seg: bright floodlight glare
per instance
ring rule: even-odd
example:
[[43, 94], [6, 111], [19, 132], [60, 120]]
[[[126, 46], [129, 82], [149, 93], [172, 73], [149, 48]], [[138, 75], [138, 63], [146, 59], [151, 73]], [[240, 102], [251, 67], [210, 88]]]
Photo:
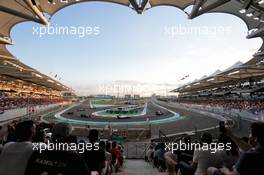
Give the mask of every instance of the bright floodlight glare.
[[264, 3], [264, 0], [259, 0], [261, 1], [258, 1], [259, 6], [260, 5]]
[[251, 13], [246, 14], [247, 17], [252, 17], [254, 15]]
[[253, 19], [257, 21], [258, 20], [260, 20], [261, 16], [261, 14], [257, 12], [256, 12], [252, 15], [254, 15]]
[[238, 11], [241, 13], [242, 14], [246, 13], [246, 9], [242, 9]]
[[68, 3], [68, 0], [61, 0], [61, 3]]
[[48, 0], [48, 3], [52, 4], [56, 4], [54, 0]]

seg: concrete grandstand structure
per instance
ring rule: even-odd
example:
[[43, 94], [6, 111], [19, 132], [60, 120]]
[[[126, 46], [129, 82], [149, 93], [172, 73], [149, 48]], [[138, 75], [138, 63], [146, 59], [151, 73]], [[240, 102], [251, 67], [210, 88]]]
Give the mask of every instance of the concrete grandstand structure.
[[[255, 56], [254, 58], [247, 62], [243, 64], [240, 61], [229, 68], [223, 71], [217, 71], [211, 75], [203, 77], [200, 79], [193, 82], [189, 83], [174, 90], [171, 92], [178, 92], [182, 94], [200, 92], [207, 90], [210, 90], [215, 88], [233, 85], [235, 85], [239, 83], [243, 83], [251, 81], [252, 82], [258, 81], [262, 81], [264, 76], [264, 66], [263, 57], [259, 56]], [[255, 90], [257, 90], [263, 87], [259, 87]]]

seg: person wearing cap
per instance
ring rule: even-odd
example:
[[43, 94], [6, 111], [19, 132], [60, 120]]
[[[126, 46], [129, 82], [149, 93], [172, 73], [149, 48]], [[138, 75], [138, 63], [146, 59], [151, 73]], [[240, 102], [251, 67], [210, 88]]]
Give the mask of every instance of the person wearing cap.
[[[75, 151], [67, 149], [55, 149], [54, 145], [53, 149], [49, 149], [42, 152], [39, 151], [35, 151], [29, 160], [25, 175], [37, 175], [50, 174], [73, 175], [73, 174], [80, 175], [90, 175], [91, 173], [88, 168], [83, 158]], [[57, 123], [52, 130], [52, 144], [70, 144], [72, 130], [73, 130], [71, 125], [64, 123]]]

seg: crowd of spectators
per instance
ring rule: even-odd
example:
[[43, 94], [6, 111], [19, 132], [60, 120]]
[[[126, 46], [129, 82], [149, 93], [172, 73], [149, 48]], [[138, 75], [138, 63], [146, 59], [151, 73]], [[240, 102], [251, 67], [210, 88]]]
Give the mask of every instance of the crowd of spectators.
[[[51, 174], [74, 175], [72, 174], [81, 175], [110, 175], [116, 172], [119, 172], [123, 162], [123, 147], [115, 142], [100, 140], [98, 130], [91, 129], [87, 138], [78, 138], [72, 135], [73, 127], [69, 124], [64, 123], [50, 124], [43, 123], [37, 124], [30, 120], [29, 120], [18, 123], [13, 121], [8, 127], [6, 139], [1, 138], [0, 151], [0, 174], [7, 175], [36, 175]], [[56, 149], [55, 146], [51, 149], [44, 149], [41, 153], [39, 150], [50, 144], [48, 143], [58, 144], [56, 145], [62, 144], [77, 145], [81, 143], [85, 145], [89, 144], [89, 149], [84, 149], [84, 151], [80, 151], [80, 147], [63, 147], [63, 149]], [[52, 133], [47, 133], [49, 131]]]
[[264, 110], [264, 101], [258, 100], [257, 101], [251, 100], [236, 100], [218, 99], [205, 99], [187, 100], [181, 99], [183, 100], [178, 100], [178, 102], [183, 103], [190, 104], [194, 104], [207, 106], [214, 107], [223, 107], [225, 111], [226, 110], [235, 109], [241, 110], [245, 110], [249, 111], [253, 113], [257, 113]]
[[[210, 133], [204, 133], [201, 137], [199, 143], [208, 145], [214, 143], [225, 145], [225, 149], [219, 149], [214, 152], [210, 149], [197, 149], [189, 150], [191, 149], [171, 151], [166, 149], [165, 143], [160, 143], [156, 144], [152, 143], [146, 153], [146, 160], [152, 163], [154, 167], [158, 168], [161, 171], [167, 171], [169, 175], [173, 175], [179, 173], [182, 175], [263, 175], [264, 173], [262, 166], [264, 159], [264, 123], [259, 122], [251, 123], [251, 133], [249, 137], [240, 138], [236, 136], [228, 129], [226, 129], [219, 134], [219, 138], [215, 141]], [[184, 143], [191, 143], [190, 137], [185, 137], [183, 140]]]
[[[0, 136], [0, 174], [11, 175], [30, 175], [57, 174], [70, 175], [74, 174], [83, 175], [93, 174], [106, 175], [110, 175], [119, 171], [123, 163], [123, 150], [122, 145], [110, 141], [100, 140], [98, 130], [91, 129], [87, 139], [79, 139], [71, 134], [73, 129], [71, 125], [65, 123], [49, 124], [41, 123], [36, 125], [33, 121], [28, 120], [19, 123], [13, 122], [7, 127], [8, 135], [5, 140]], [[190, 149], [182, 150], [178, 149], [173, 151], [167, 149], [166, 143], [151, 143], [149, 148], [146, 152], [146, 160], [150, 162], [161, 171], [167, 171], [170, 175], [179, 172], [183, 175], [263, 175], [262, 165], [264, 158], [264, 123], [256, 122], [251, 124], [251, 132], [250, 136], [241, 138], [237, 137], [227, 128], [220, 133], [217, 140], [213, 140], [213, 136], [208, 133], [202, 134], [199, 143], [209, 145], [215, 143], [224, 145], [225, 149], [217, 150], [213, 153], [211, 149]], [[60, 150], [54, 149], [47, 149], [42, 152], [38, 150], [50, 141], [52, 143], [72, 144], [70, 143], [90, 143], [92, 148], [98, 147], [98, 149], [91, 149], [80, 152], [78, 147], [75, 149], [64, 149]], [[198, 143], [197, 141], [192, 142], [191, 137], [184, 137], [182, 141], [187, 144], [194, 143]], [[34, 149], [34, 143], [43, 143], [37, 145], [38, 149]], [[230, 149], [226, 148], [227, 143], [230, 144]], [[51, 135], [47, 135], [47, 131], [51, 131]], [[4, 128], [0, 127], [1, 134]]]
[[45, 105], [53, 104], [58, 103], [60, 103], [64, 101], [63, 99], [57, 99], [59, 98], [54, 99], [46, 98], [27, 98], [17, 97], [13, 98], [7, 97], [1, 97], [0, 100], [0, 111], [3, 111], [13, 109], [22, 108], [30, 106]]

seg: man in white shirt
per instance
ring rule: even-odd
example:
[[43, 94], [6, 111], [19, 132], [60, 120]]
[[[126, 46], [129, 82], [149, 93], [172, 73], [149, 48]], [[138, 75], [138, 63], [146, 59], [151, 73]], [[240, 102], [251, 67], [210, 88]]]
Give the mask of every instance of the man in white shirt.
[[0, 156], [0, 174], [7, 175], [24, 175], [28, 160], [32, 154], [33, 150], [32, 139], [35, 133], [35, 126], [33, 122], [34, 121], [25, 121], [18, 124], [15, 131], [16, 135], [17, 142], [10, 142], [6, 144], [5, 145], [2, 152]]
[[[179, 167], [182, 174], [183, 175], [207, 175], [207, 168], [211, 166], [218, 167], [219, 167], [222, 165], [222, 161], [221, 154], [218, 152], [213, 153], [212, 150], [208, 149], [209, 150], [196, 150], [194, 151], [193, 160], [191, 164], [190, 165], [185, 162], [179, 162]], [[212, 143], [212, 137], [210, 134], [206, 133], [204, 133], [201, 138], [202, 144], [208, 144], [208, 145]]]
[[222, 160], [220, 152], [212, 153], [211, 150], [197, 150], [194, 152], [193, 163], [194, 164], [196, 164], [196, 168], [195, 175], [207, 175], [207, 171], [208, 167], [212, 166], [217, 167], [221, 167], [222, 163]]

